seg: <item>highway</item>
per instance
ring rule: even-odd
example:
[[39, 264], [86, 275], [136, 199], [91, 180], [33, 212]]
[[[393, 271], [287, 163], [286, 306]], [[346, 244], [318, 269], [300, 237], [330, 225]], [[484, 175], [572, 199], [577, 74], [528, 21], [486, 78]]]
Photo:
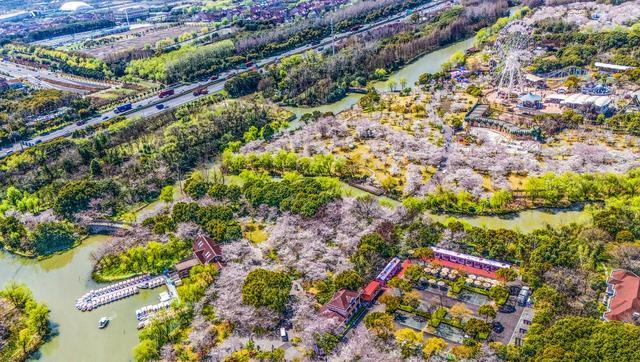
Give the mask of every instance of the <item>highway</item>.
[[[235, 69], [220, 74], [219, 79], [214, 81], [207, 80], [183, 85], [175, 88], [175, 95], [161, 99], [157, 94], [132, 104], [132, 110], [120, 113], [128, 118], [135, 117], [148, 117], [169, 109], [173, 109], [206, 95], [193, 96], [193, 91], [201, 87], [207, 87], [209, 94], [222, 90], [226, 81], [241, 72], [248, 71], [244, 69]], [[60, 137], [66, 137], [78, 130], [103, 123], [117, 116], [115, 112], [111, 110], [89, 119], [82, 125], [74, 123], [47, 134], [37, 136], [23, 143], [14, 143], [12, 146], [0, 149], [0, 159], [13, 153], [43, 142], [47, 142]], [[276, 62], [285, 57], [324, 47], [331, 44], [332, 40], [330, 35], [316, 44], [308, 44], [274, 56], [255, 62], [257, 66], [262, 67]], [[335, 40], [337, 41], [353, 35], [374, 29], [390, 23], [400, 21], [409, 17], [411, 15], [403, 12], [375, 22], [368, 24], [357, 30], [340, 33], [335, 35]], [[423, 5], [415, 8], [413, 12], [435, 12], [450, 6], [453, 2], [449, 0], [444, 0]], [[165, 106], [161, 110], [155, 106], [161, 103]]]

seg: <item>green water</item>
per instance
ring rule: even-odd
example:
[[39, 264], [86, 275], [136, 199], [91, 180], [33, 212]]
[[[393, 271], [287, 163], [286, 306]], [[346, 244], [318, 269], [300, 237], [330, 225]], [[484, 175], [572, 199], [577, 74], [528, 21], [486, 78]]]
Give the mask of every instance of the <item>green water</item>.
[[[474, 38], [469, 38], [427, 54], [419, 58], [410, 64], [389, 75], [397, 84], [396, 89], [398, 89], [400, 80], [403, 78], [407, 80], [407, 86], [413, 87], [421, 74], [426, 73], [437, 73], [441, 68], [442, 64], [449, 60], [453, 54], [459, 51], [463, 52], [473, 46], [474, 42]], [[330, 112], [336, 114], [345, 110], [349, 109], [358, 102], [362, 95], [352, 93], [337, 102], [330, 104], [313, 107], [284, 107], [299, 117], [306, 113], [311, 113], [315, 111], [320, 111], [321, 113]], [[389, 91], [386, 81], [378, 81], [370, 83], [379, 91], [384, 92]]]
[[[136, 325], [135, 310], [140, 307], [158, 302], [158, 295], [165, 287], [149, 290], [143, 290], [140, 294], [102, 307], [90, 312], [80, 312], [75, 307], [76, 298], [99, 285], [91, 280], [92, 263], [90, 254], [99, 247], [101, 242], [107, 240], [109, 236], [93, 236], [84, 241], [82, 245], [68, 252], [40, 261], [15, 256], [0, 252], [0, 285], [4, 287], [10, 280], [26, 284], [33, 292], [38, 301], [46, 303], [51, 310], [50, 319], [54, 325], [54, 331], [58, 333], [41, 347], [39, 353], [33, 358], [43, 361], [73, 362], [78, 361], [129, 361], [132, 349], [138, 342]], [[108, 327], [102, 330], [97, 328], [97, 322], [103, 315], [111, 319]]]
[[[528, 233], [536, 229], [544, 228], [547, 225], [556, 228], [574, 223], [588, 223], [591, 219], [590, 215], [586, 211], [570, 210], [544, 211], [540, 210], [529, 210], [506, 216], [454, 216], [456, 218], [478, 227], [484, 227], [490, 229], [508, 229], [517, 230], [524, 233]], [[449, 215], [440, 215], [428, 214], [433, 220], [443, 222], [452, 216]]]

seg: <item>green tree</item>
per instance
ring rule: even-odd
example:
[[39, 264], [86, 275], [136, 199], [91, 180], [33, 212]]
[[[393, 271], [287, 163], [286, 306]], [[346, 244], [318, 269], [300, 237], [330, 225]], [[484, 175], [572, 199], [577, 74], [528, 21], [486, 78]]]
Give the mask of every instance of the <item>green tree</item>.
[[248, 131], [244, 133], [243, 138], [244, 142], [247, 143], [258, 139], [259, 135], [259, 131], [257, 127], [253, 126], [251, 126]]
[[372, 312], [367, 314], [364, 320], [365, 327], [378, 337], [383, 338], [389, 338], [393, 333], [394, 327], [394, 323], [393, 316], [389, 314], [381, 312]]
[[134, 360], [137, 362], [142, 362], [153, 361], [158, 360], [160, 356], [157, 344], [153, 340], [145, 339], [140, 342], [133, 350]]
[[425, 359], [428, 359], [444, 350], [448, 345], [442, 338], [432, 337], [428, 339], [424, 345], [422, 352]]
[[489, 304], [485, 304], [481, 306], [480, 306], [478, 310], [478, 314], [485, 317], [485, 321], [489, 319], [490, 318], [495, 318], [497, 314], [495, 307]]
[[292, 283], [290, 278], [287, 274], [280, 272], [276, 272], [263, 269], [255, 269], [248, 274], [243, 284], [242, 291], [242, 303], [257, 307], [264, 306], [276, 311], [282, 311], [284, 308], [288, 299]]
[[76, 234], [73, 225], [67, 222], [44, 222], [37, 225], [30, 238], [30, 247], [38, 254], [42, 255], [65, 249], [72, 247], [79, 238]]
[[169, 203], [173, 202], [174, 198], [173, 196], [174, 192], [174, 190], [173, 186], [169, 185], [167, 185], [162, 188], [159, 199], [165, 203]]
[[271, 140], [275, 132], [273, 128], [272, 128], [270, 124], [265, 124], [260, 131], [260, 137], [265, 140]]
[[342, 289], [346, 289], [356, 291], [361, 288], [364, 281], [362, 277], [354, 270], [348, 270], [342, 272], [335, 277], [334, 283], [337, 290]]
[[98, 160], [94, 158], [94, 159], [91, 160], [89, 169], [90, 173], [91, 176], [95, 178], [96, 177], [100, 176], [102, 173], [102, 167], [99, 160]]

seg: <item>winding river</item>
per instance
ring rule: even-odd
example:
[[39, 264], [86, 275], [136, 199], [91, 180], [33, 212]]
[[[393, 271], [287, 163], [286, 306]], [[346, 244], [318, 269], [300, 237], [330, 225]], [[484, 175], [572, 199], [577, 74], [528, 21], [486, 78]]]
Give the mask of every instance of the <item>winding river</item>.
[[[87, 239], [78, 247], [65, 253], [40, 261], [18, 257], [0, 252], [0, 287], [13, 280], [27, 284], [38, 300], [46, 303], [51, 310], [51, 319], [54, 324], [55, 334], [40, 350], [34, 358], [43, 361], [88, 361], [99, 362], [103, 361], [116, 362], [131, 360], [131, 350], [138, 342], [134, 311], [139, 307], [157, 302], [158, 290], [144, 291], [137, 295], [84, 314], [74, 308], [76, 298], [98, 285], [91, 278], [92, 261], [91, 254], [108, 236], [94, 236]], [[570, 223], [588, 220], [588, 215], [581, 211], [567, 211], [549, 212], [538, 210], [522, 212], [507, 218], [497, 217], [463, 217], [466, 221], [474, 225], [490, 228], [509, 228], [527, 232], [545, 225], [558, 226]], [[446, 61], [457, 51], [464, 51], [473, 45], [473, 39], [468, 39], [426, 55], [390, 76], [397, 81], [406, 77], [408, 84], [413, 85], [421, 73], [438, 71], [442, 63]], [[330, 105], [312, 108], [288, 108], [298, 115], [317, 110], [324, 112], [329, 111], [336, 113], [349, 108], [357, 102], [361, 95], [353, 94], [340, 101]], [[97, 329], [97, 322], [103, 315], [111, 318], [110, 325], [104, 330]], [[382, 90], [387, 86], [384, 82], [378, 82], [373, 85]], [[434, 219], [443, 220], [448, 217], [435, 214]]]

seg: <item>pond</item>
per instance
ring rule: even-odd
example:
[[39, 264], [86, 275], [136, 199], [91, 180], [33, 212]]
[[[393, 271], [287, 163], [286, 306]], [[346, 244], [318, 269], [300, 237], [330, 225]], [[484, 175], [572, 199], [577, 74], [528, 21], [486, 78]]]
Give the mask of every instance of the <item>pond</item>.
[[[537, 209], [524, 211], [507, 215], [495, 216], [461, 216], [457, 215], [453, 217], [459, 219], [477, 227], [484, 227], [490, 229], [507, 229], [516, 230], [525, 233], [548, 226], [556, 228], [574, 223], [580, 224], [589, 222], [591, 218], [590, 214], [584, 210], [567, 209], [559, 210], [552, 210]], [[453, 216], [445, 214], [434, 214], [428, 213], [433, 220], [443, 222]]]
[[[40, 348], [39, 355], [34, 357], [41, 361], [58, 361], [62, 362], [75, 361], [131, 361], [131, 350], [138, 343], [137, 322], [135, 315], [135, 310], [145, 305], [157, 303], [160, 289], [142, 291], [137, 295], [102, 307], [90, 312], [80, 312], [75, 307], [76, 298], [99, 285], [91, 280], [92, 265], [91, 253], [99, 247], [101, 242], [108, 240], [109, 236], [91, 236], [75, 249], [40, 261], [15, 256], [0, 251], [0, 286], [4, 287], [9, 282], [14, 280], [27, 285], [33, 292], [36, 299], [47, 304], [51, 311], [50, 318], [57, 334]], [[111, 318], [109, 326], [104, 329], [97, 329], [97, 321], [104, 316]]]

